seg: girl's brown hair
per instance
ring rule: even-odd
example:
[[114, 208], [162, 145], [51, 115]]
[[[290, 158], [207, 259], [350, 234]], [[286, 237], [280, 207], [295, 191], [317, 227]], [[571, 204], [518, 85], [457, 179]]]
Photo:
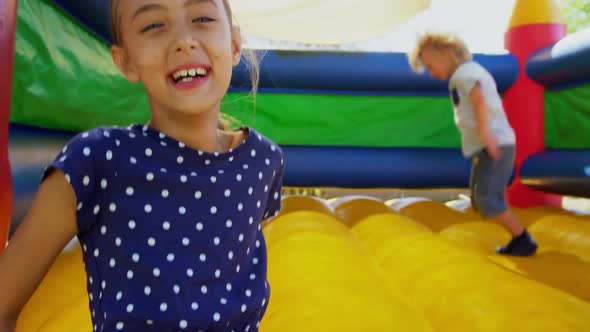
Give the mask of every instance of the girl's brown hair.
[[459, 64], [472, 59], [472, 55], [463, 41], [454, 34], [446, 33], [424, 33], [419, 39], [415, 48], [408, 56], [410, 65], [415, 72], [421, 73], [425, 70], [421, 62], [421, 57], [424, 50], [428, 49], [436, 51], [440, 51], [445, 49], [449, 49], [452, 60], [457, 64]]
[[[251, 93], [253, 97], [254, 109], [256, 105], [256, 96], [258, 88], [260, 75], [260, 65], [259, 60], [255, 52], [251, 49], [242, 49], [242, 56], [246, 64], [249, 73], [251, 85], [252, 86]], [[119, 3], [123, 0], [111, 0], [111, 29], [113, 45], [122, 46], [122, 41], [120, 33], [120, 16], [118, 12]], [[227, 13], [231, 29], [239, 29], [235, 18], [233, 14], [228, 0], [221, 0]], [[220, 123], [220, 128], [225, 129], [230, 129], [230, 124], [224, 119], [220, 115], [219, 119]]]

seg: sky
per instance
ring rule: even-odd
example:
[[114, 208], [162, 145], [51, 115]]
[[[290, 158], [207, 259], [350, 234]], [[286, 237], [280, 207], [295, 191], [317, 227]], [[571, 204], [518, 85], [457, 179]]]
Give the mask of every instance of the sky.
[[[385, 52], [408, 52], [414, 44], [417, 36], [422, 32], [432, 30], [456, 33], [465, 41], [472, 52], [496, 54], [505, 52], [503, 43], [504, 35], [508, 25], [515, 0], [432, 0], [431, 7], [397, 28], [387, 35], [374, 40], [345, 46], [339, 49]], [[285, 43], [267, 42], [249, 36], [247, 40], [249, 44], [255, 47], [266, 48], [275, 46], [271, 48], [302, 48], [302, 46]]]

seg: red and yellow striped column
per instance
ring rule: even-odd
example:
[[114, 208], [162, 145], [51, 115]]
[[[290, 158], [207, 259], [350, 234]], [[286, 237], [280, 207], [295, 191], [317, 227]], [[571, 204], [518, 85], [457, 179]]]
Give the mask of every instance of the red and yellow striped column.
[[533, 52], [542, 48], [553, 44], [563, 38], [566, 34], [566, 28], [562, 21], [559, 10], [553, 0], [516, 0], [508, 30], [505, 35], [505, 46], [517, 59], [520, 65], [519, 75], [515, 83], [504, 95], [503, 103], [509, 120], [516, 133], [517, 146], [516, 159], [516, 178], [507, 193], [510, 204], [516, 206], [523, 207], [537, 205], [561, 205], [561, 196], [539, 192], [525, 186], [520, 182], [519, 170], [524, 160], [532, 154], [545, 151], [544, 132], [544, 87], [536, 83], [527, 76], [525, 69], [525, 62]]

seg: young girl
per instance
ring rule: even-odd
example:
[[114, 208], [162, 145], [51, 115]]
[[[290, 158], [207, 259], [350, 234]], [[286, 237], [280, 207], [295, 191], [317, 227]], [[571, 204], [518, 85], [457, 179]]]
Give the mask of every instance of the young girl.
[[218, 115], [221, 101], [229, 86], [232, 69], [241, 59], [241, 37], [233, 22], [228, 0], [115, 0], [111, 3], [114, 41], [112, 53], [115, 64], [130, 82], [143, 82], [149, 96], [152, 118], [148, 125], [132, 125], [126, 128], [104, 127], [84, 132], [72, 139], [47, 170], [32, 208], [0, 259], [0, 332], [13, 331], [18, 314], [64, 246], [77, 234], [83, 250], [90, 310], [94, 331], [256, 331], [268, 303], [269, 293], [266, 271], [266, 250], [260, 221], [276, 214], [280, 208], [283, 156], [279, 147], [252, 129], [227, 132], [219, 129]]
[[505, 192], [513, 171], [515, 154], [515, 135], [506, 117], [493, 77], [480, 65], [472, 60], [472, 56], [463, 42], [451, 34], [430, 33], [422, 36], [409, 58], [411, 66], [415, 72], [422, 72], [424, 66], [432, 77], [442, 80], [449, 80], [449, 89], [454, 109], [454, 118], [462, 139], [462, 151], [465, 157], [472, 160], [472, 170], [470, 184], [472, 195], [472, 206], [485, 218], [495, 218], [514, 236], [508, 245], [498, 248], [497, 253], [521, 256], [533, 255], [537, 248], [537, 244], [509, 208], [505, 199]]

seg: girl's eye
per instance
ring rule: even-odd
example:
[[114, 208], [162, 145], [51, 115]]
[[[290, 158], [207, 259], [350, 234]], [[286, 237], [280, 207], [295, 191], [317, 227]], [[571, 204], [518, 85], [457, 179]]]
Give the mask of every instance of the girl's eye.
[[161, 28], [164, 25], [161, 23], [152, 23], [144, 27], [141, 31], [141, 33], [144, 33], [150, 30]]
[[205, 23], [212, 22], [215, 20], [209, 17], [199, 17], [192, 20], [193, 23]]

